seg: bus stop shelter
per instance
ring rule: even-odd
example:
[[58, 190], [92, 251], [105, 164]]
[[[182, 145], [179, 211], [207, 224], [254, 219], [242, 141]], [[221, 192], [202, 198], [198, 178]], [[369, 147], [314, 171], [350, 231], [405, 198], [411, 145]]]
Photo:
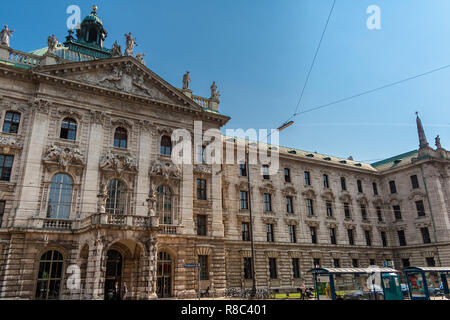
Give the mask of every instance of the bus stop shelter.
[[[398, 271], [392, 268], [371, 267], [367, 268], [315, 268], [308, 271], [312, 273], [314, 278], [315, 295], [317, 300], [319, 300], [319, 290], [318, 279], [322, 276], [329, 277], [329, 281], [330, 295], [332, 300], [336, 300], [336, 289], [334, 276], [337, 274], [348, 274], [359, 275], [363, 274], [368, 275], [372, 275], [379, 274], [381, 287], [383, 291], [383, 296], [386, 296], [386, 289], [384, 283], [382, 280], [382, 275], [393, 275], [397, 277], [396, 274]], [[376, 289], [374, 295], [376, 297]], [[374, 284], [372, 288], [375, 288]]]
[[448, 267], [406, 267], [402, 269], [408, 285], [409, 296], [411, 300], [430, 300], [430, 296], [434, 293], [434, 289], [442, 293], [447, 296], [449, 295], [449, 289], [448, 278], [450, 275], [450, 266]]

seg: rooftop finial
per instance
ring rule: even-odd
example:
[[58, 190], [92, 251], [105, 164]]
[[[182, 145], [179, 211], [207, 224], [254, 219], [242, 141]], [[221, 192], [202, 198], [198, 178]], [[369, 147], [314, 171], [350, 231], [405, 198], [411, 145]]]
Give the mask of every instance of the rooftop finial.
[[421, 120], [418, 115], [418, 112], [415, 113], [417, 117], [416, 120], [418, 133], [419, 139], [419, 147], [420, 149], [429, 147], [429, 145], [426, 138], [424, 130], [422, 125]]
[[98, 8], [98, 6], [94, 5], [93, 4], [92, 10], [94, 10], [90, 13], [96, 15], [96, 12]]

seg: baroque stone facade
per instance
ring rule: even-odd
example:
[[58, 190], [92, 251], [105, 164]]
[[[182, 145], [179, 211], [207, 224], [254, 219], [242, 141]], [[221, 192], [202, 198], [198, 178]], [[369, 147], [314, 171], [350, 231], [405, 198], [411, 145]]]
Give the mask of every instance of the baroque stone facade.
[[[158, 297], [196, 295], [198, 271], [183, 265], [200, 262], [202, 289], [208, 286], [220, 293], [227, 288], [244, 288], [252, 286], [244, 262], [251, 254], [247, 228], [250, 220], [247, 200], [250, 192], [253, 215], [257, 288], [288, 289], [297, 288], [302, 281], [312, 284], [312, 277], [307, 271], [316, 265], [350, 267], [356, 263], [362, 267], [390, 260], [400, 269], [407, 259], [411, 265], [450, 265], [450, 154], [436, 140], [436, 150], [429, 147], [418, 117], [419, 149], [371, 165], [361, 162], [279, 147], [280, 165], [279, 172], [264, 178], [260, 165], [250, 165], [251, 189], [239, 164], [209, 165], [177, 165], [171, 159], [171, 132], [183, 128], [193, 135], [195, 121], [202, 121], [203, 131], [221, 128], [230, 119], [218, 112], [219, 99], [214, 82], [210, 99], [194, 96], [189, 88], [178, 89], [169, 84], [132, 56], [108, 56], [108, 51], [94, 43], [91, 50], [100, 50], [104, 56], [86, 61], [67, 61], [58, 46], [52, 54], [31, 57], [42, 62], [38, 65], [18, 65], [9, 61], [12, 53], [26, 55], [0, 45], [0, 145], [3, 162], [0, 180], [0, 203], [3, 208], [0, 218], [0, 299], [108, 299], [114, 281], [127, 288], [127, 299], [152, 299]], [[71, 280], [78, 269], [81, 286], [71, 286]], [[88, 20], [98, 24], [95, 9]], [[224, 136], [225, 145], [235, 142]], [[72, 39], [68, 45], [75, 51], [75, 43]]]

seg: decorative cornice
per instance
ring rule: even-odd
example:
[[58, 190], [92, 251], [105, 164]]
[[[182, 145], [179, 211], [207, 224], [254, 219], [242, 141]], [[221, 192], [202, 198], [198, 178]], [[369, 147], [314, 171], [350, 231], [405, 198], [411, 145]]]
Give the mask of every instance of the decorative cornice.
[[120, 175], [124, 172], [130, 172], [134, 173], [137, 172], [137, 166], [135, 157], [134, 157], [129, 154], [115, 153], [110, 150], [101, 158], [100, 165], [101, 170], [112, 170]]
[[57, 163], [61, 168], [66, 168], [70, 165], [80, 165], [85, 166], [85, 158], [83, 153], [79, 149], [75, 148], [56, 146], [58, 145], [52, 144], [54, 145], [49, 146], [45, 155], [43, 159], [44, 163], [50, 164], [53, 163]]

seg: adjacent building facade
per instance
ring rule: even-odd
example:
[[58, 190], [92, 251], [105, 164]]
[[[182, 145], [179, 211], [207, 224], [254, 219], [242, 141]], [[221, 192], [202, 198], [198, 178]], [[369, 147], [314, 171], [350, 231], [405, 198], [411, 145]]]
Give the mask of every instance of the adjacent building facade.
[[[116, 43], [111, 51], [103, 47], [106, 32], [95, 8], [83, 21], [75, 39], [71, 31], [62, 46], [49, 37], [49, 47], [29, 54], [9, 48], [5, 43], [0, 48], [0, 299], [110, 299], [115, 283], [122, 289], [126, 286], [128, 299], [153, 299], [159, 297], [183, 297], [196, 294], [198, 275], [202, 285], [222, 294], [226, 288], [249, 288], [252, 282], [249, 207], [252, 206], [255, 247], [256, 284], [258, 288], [283, 289], [297, 288], [302, 281], [311, 284], [313, 278], [307, 271], [316, 266], [361, 267], [393, 261], [395, 268], [410, 265], [450, 265], [450, 153], [441, 147], [438, 136], [435, 148], [429, 147], [420, 119], [417, 123], [420, 144], [419, 149], [372, 164], [286, 148], [271, 146], [279, 154], [280, 168], [277, 174], [267, 175], [261, 165], [231, 164], [174, 164], [171, 155], [178, 141], [172, 136], [175, 130], [184, 130], [193, 136], [195, 121], [201, 121], [203, 131], [221, 128], [230, 119], [219, 112], [219, 95], [213, 82], [210, 98], [195, 96], [189, 88], [189, 74], [184, 76], [182, 90], [172, 86], [145, 66], [140, 56], [133, 57], [133, 38], [128, 34], [125, 56]], [[235, 145], [235, 138], [223, 137], [225, 154], [229, 144]], [[197, 146], [192, 148], [192, 159], [199, 154]], [[197, 264], [199, 268], [184, 268], [185, 264]]]

